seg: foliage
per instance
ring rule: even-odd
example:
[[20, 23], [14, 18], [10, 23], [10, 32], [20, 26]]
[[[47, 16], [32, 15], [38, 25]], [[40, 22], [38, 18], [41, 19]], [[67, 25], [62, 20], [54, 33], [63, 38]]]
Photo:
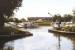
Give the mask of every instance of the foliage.
[[20, 21], [18, 18], [14, 18], [14, 22], [17, 23], [21, 22]]
[[11, 31], [12, 32], [16, 34], [26, 33], [24, 32], [26, 31], [19, 30], [17, 27], [17, 29], [10, 27], [5, 27], [1, 30], [0, 31], [0, 35], [3, 34], [1, 35], [5, 34], [3, 35], [7, 34], [5, 35], [10, 35]]
[[61, 15], [57, 14], [56, 13], [53, 17], [53, 21], [55, 22], [56, 21], [61, 21]]
[[65, 18], [63, 18], [64, 22], [68, 22], [71, 21], [73, 16], [69, 14], [65, 14], [63, 17]]
[[23, 22], [26, 22], [26, 19], [23, 18], [19, 21]]
[[5, 20], [12, 16], [14, 13], [13, 11], [16, 9], [18, 9], [19, 6], [20, 8], [22, 0], [0, 0], [0, 28], [3, 27]]
[[62, 28], [64, 31], [75, 32], [75, 26], [64, 26], [66, 27]]
[[9, 17], [12, 15], [13, 15], [14, 8], [15, 9], [16, 9], [21, 6], [21, 4], [22, 0], [0, 0], [0, 14], [1, 14], [6, 17], [6, 16]]
[[73, 11], [73, 15], [72, 22], [75, 23], [75, 8]]

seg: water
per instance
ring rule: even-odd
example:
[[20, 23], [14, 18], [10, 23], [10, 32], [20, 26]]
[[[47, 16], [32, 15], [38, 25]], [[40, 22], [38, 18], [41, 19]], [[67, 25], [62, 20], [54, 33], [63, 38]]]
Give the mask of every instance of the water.
[[61, 35], [47, 32], [49, 31], [47, 30], [51, 27], [39, 27], [41, 28], [33, 29], [26, 29], [30, 32], [34, 34], [32, 35], [34, 36], [26, 37], [19, 39], [11, 41], [6, 42], [3, 46], [4, 46], [3, 49], [6, 50], [75, 50], [75, 38], [73, 34], [73, 36], [69, 35]]

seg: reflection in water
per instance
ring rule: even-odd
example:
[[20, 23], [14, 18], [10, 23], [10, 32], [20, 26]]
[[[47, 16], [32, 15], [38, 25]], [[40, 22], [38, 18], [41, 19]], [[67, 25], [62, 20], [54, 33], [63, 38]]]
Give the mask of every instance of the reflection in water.
[[29, 31], [34, 34], [33, 35], [33, 36], [25, 38], [19, 39], [12, 41], [10, 41], [6, 43], [5, 44], [3, 48], [5, 49], [10, 48], [11, 49], [12, 47], [12, 50], [75, 50], [75, 35], [65, 35], [50, 33], [48, 31], [49, 27], [39, 27], [41, 28], [33, 29], [26, 29]]
[[2, 49], [4, 45], [4, 43], [8, 41], [7, 39], [9, 38], [5, 37], [2, 37], [1, 35], [0, 40], [0, 50], [2, 50]]
[[60, 38], [60, 36], [58, 36], [58, 48], [59, 46], [58, 50], [61, 50]]
[[13, 41], [9, 41], [11, 42], [6, 43], [4, 46], [3, 50], [13, 50], [14, 49], [13, 45], [14, 47]]
[[[75, 50], [75, 35], [74, 34], [54, 34], [54, 36], [58, 37], [58, 39], [60, 38], [60, 40], [58, 40], [60, 42], [59, 44], [61, 45], [59, 46], [60, 48], [58, 49], [63, 50], [61, 48], [66, 46], [67, 48], [69, 48], [69, 44], [70, 44], [71, 49], [70, 50]], [[65, 43], [65, 46], [63, 46], [63, 44], [60, 43]], [[65, 39], [67, 39], [67, 42], [64, 41]], [[68, 45], [66, 45], [66, 43], [68, 43]], [[61, 39], [64, 38], [64, 40]], [[70, 43], [68, 43], [69, 41]], [[62, 41], [61, 40], [62, 40]]]
[[[7, 36], [9, 37], [5, 36], [0, 36], [0, 50], [14, 50], [14, 49], [13, 45], [14, 47], [13, 43], [14, 45], [14, 40], [18, 39], [16, 40], [23, 38], [24, 37], [24, 38], [28, 36], [28, 35], [26, 36]], [[31, 35], [29, 35], [29, 36], [30, 36]]]
[[[17, 39], [16, 38], [6, 37], [0, 37], [0, 50], [13, 50], [13, 46], [12, 45], [13, 43], [12, 39], [13, 40]], [[12, 41], [12, 42], [8, 42], [8, 41], [11, 41]], [[5, 44], [7, 41], [8, 43], [6, 44]]]

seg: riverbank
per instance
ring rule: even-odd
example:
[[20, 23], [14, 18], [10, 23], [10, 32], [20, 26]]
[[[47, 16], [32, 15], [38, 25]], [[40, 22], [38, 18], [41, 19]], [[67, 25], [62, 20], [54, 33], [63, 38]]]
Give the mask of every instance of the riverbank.
[[5, 27], [1, 29], [0, 32], [0, 50], [3, 50], [4, 45], [6, 42], [14, 40], [23, 38], [24, 37], [32, 36], [33, 34], [28, 31], [25, 30], [25, 31], [19, 28], [7, 27]]
[[75, 27], [73, 27], [69, 28], [71, 27], [67, 27], [59, 28], [60, 29], [53, 27], [49, 29], [48, 28], [48, 32], [59, 34], [65, 34], [69, 35], [67, 34], [74, 35], [75, 33], [75, 32], [70, 30], [73, 30], [71, 29]]
[[0, 30], [0, 36], [4, 37], [8, 37], [19, 36], [32, 36], [32, 33], [28, 32], [29, 31], [24, 31], [19, 28], [15, 28], [17, 29], [10, 27], [4, 27], [4, 28]]
[[48, 32], [57, 33], [58, 33], [62, 34], [60, 33], [65, 34], [75, 34], [75, 32], [72, 32], [64, 31], [52, 29], [48, 29]]
[[[0, 36], [0, 50], [3, 50], [4, 45], [6, 42], [8, 42], [8, 41], [12, 41], [17, 39], [21, 39], [21, 38], [28, 37], [29, 35], [26, 35], [26, 34], [25, 35], [23, 34], [23, 35], [14, 35], [14, 36], [8, 35], [8, 36]], [[31, 36], [31, 35], [30, 36]]]

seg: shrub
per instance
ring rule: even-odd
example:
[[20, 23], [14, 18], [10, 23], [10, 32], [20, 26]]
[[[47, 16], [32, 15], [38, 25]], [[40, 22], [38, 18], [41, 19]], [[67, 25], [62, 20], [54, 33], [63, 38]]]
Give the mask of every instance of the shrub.
[[62, 30], [71, 32], [75, 32], [75, 26], [66, 26], [62, 28]]

